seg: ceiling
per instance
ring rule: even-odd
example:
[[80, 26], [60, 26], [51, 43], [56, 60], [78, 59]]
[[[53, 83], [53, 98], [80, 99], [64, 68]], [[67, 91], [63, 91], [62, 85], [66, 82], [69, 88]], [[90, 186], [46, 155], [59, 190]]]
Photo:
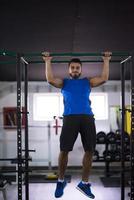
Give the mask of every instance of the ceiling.
[[[85, 0], [70, 0], [66, 1], [62, 0], [28, 0], [30, 1], [1, 0], [0, 5], [0, 50], [4, 50], [25, 53], [31, 53], [35, 52], [40, 53], [43, 51], [48, 51], [57, 53], [70, 52], [102, 52], [106, 50], [114, 52], [133, 52], [134, 48], [134, 2], [130, 0], [124, 2], [120, 0], [116, 0], [108, 1], [104, 0], [100, 1], [94, 0], [95, 1]], [[29, 81], [41, 81], [46, 80], [44, 64], [40, 63], [41, 64], [30, 64], [28, 67]], [[0, 64], [0, 81], [16, 81], [16, 68], [15, 64]], [[101, 67], [102, 63], [83, 63], [83, 76], [94, 76], [101, 73]], [[62, 78], [68, 75], [68, 69], [66, 64], [53, 64], [54, 75]], [[110, 63], [110, 80], [120, 80], [120, 63]], [[13, 60], [13, 58], [0, 56], [1, 61]], [[126, 74], [126, 78], [129, 79], [129, 66], [127, 66]], [[41, 56], [40, 58], [31, 58], [34, 60], [42, 60]], [[101, 60], [101, 56], [97, 59]], [[126, 57], [122, 57], [119, 59], [123, 59]], [[91, 60], [95, 58], [87, 58]], [[54, 59], [59, 59], [58, 57]]]

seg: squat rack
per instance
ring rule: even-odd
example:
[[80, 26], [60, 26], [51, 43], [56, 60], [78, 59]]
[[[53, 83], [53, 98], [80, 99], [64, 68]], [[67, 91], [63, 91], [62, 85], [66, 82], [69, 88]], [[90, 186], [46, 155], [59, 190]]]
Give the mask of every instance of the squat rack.
[[[17, 145], [18, 159], [17, 157], [18, 163], [18, 200], [22, 200], [22, 173], [26, 172], [25, 173], [25, 200], [29, 200], [29, 155], [28, 132], [28, 112], [27, 107], [28, 85], [28, 70], [27, 68], [28, 64], [35, 63], [43, 63], [42, 59], [39, 59], [42, 57], [42, 53], [35, 53], [25, 54], [6, 51], [0, 51], [0, 56], [6, 56], [13, 57], [17, 60], [15, 61], [1, 61], [0, 64], [16, 64], [17, 87]], [[121, 116], [122, 114], [121, 147], [121, 200], [125, 200], [125, 189], [124, 191], [125, 185], [125, 178], [124, 174], [125, 170], [124, 153], [124, 138], [125, 126], [124, 128], [125, 120], [125, 63], [129, 61], [131, 61], [131, 120], [131, 154], [131, 183], [130, 200], [134, 200], [134, 66], [134, 60], [131, 54], [127, 52], [114, 52], [116, 53], [112, 53], [112, 57], [114, 57], [117, 59], [113, 60], [113, 59], [109, 62], [113, 62], [117, 63], [120, 62], [121, 70], [121, 84], [122, 102], [121, 111], [122, 109]], [[24, 65], [24, 99], [25, 112], [24, 110], [25, 118], [25, 158], [22, 158], [22, 143], [21, 136], [22, 138], [21, 129], [21, 124], [22, 112], [21, 107], [22, 109], [21, 102], [21, 88], [22, 62]], [[51, 53], [50, 56], [55, 57], [99, 57], [103, 56], [103, 53]], [[94, 59], [86, 60], [85, 59], [81, 61], [87, 63], [96, 63], [103, 62], [102, 60], [98, 60]], [[51, 62], [56, 63], [66, 63], [69, 61], [64, 59], [62, 60], [54, 60]], [[26, 163], [25, 164], [25, 169], [23, 170], [22, 166], [22, 162]], [[33, 57], [37, 57], [36, 60], [33, 60]], [[125, 60], [121, 59], [125, 58]]]

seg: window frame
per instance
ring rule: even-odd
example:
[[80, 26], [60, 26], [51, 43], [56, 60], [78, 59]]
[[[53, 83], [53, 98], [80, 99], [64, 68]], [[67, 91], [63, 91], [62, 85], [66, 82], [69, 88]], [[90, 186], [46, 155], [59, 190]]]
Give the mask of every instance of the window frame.
[[[108, 95], [107, 93], [93, 92], [92, 92], [90, 96], [91, 106], [92, 109], [96, 120], [107, 120], [108, 118]], [[36, 100], [40, 95], [40, 97], [43, 96], [43, 98], [47, 96], [51, 97], [55, 96], [55, 97], [59, 98], [57, 107], [58, 106], [57, 110], [58, 110], [57, 116], [60, 117], [62, 116], [64, 107], [63, 102], [63, 97], [61, 93], [58, 93], [54, 92], [52, 93], [34, 93], [33, 96], [33, 121], [39, 121], [37, 122], [46, 121], [52, 121], [53, 119], [54, 118], [49, 116], [48, 118], [46, 117], [43, 119], [38, 119], [34, 116], [37, 116], [37, 112], [35, 112], [39, 109], [34, 107], [38, 106], [37, 105], [37, 100]], [[99, 102], [99, 106], [98, 107], [100, 106], [100, 101], [98, 100], [99, 96], [100, 96], [104, 97], [104, 101], [103, 105], [104, 103], [103, 109], [104, 107], [104, 111], [103, 114], [101, 110], [102, 116], [97, 116], [94, 111], [95, 111], [95, 110], [92, 105], [95, 104], [92, 102], [94, 102], [93, 98], [97, 98], [96, 102]], [[102, 104], [101, 107], [99, 108], [102, 108]], [[45, 110], [44, 108], [43, 110]]]

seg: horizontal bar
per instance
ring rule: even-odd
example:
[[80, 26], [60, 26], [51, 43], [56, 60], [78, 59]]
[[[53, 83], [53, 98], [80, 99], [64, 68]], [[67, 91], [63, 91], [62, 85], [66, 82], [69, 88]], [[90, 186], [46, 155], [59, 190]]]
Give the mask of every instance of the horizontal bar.
[[[28, 152], [36, 152], [36, 150], [34, 149], [32, 150], [28, 150]], [[21, 150], [24, 152], [27, 150], [23, 149]]]
[[[82, 63], [101, 63], [104, 61], [102, 60], [81, 60]], [[14, 64], [15, 66], [16, 62], [12, 61], [0, 61], [1, 66], [2, 65], [6, 64], [9, 65], [7, 64], [12, 65]], [[68, 60], [52, 60], [52, 63], [67, 63], [70, 61]], [[34, 61], [28, 61], [29, 64], [40, 64], [45, 62], [42, 60], [38, 61], [40, 60], [36, 61], [38, 60]], [[115, 63], [119, 63], [122, 61], [120, 60], [110, 60], [110, 62]]]
[[[104, 52], [96, 53], [86, 53], [88, 52], [82, 53], [71, 53], [73, 52], [65, 53], [51, 53], [50, 51], [50, 56], [55, 57], [69, 57], [74, 56], [78, 57], [89, 56], [93, 57], [91, 56], [95, 57], [94, 56], [96, 57], [105, 55], [104, 54]], [[128, 52], [114, 52], [113, 51], [112, 56], [120, 57], [124, 56], [128, 56], [131, 54]], [[45, 52], [40, 52], [42, 53], [25, 53], [24, 56], [28, 57], [41, 56], [43, 56], [41, 55]]]
[[[19, 172], [19, 171], [14, 169], [10, 170], [6, 169], [8, 170], [4, 169], [6, 170], [0, 170], [0, 173], [4, 173], [4, 174], [8, 173], [12, 173]], [[32, 172], [32, 169], [28, 169], [28, 170], [23, 169], [24, 167], [22, 165], [22, 169], [20, 171], [23, 173], [28, 172]]]
[[16, 158], [0, 158], [0, 161], [12, 161], [16, 160]]
[[[20, 159], [17, 158], [0, 158], [0, 161], [16, 161]], [[27, 158], [21, 158], [22, 161], [27, 160], [31, 160], [31, 158], [25, 159]]]
[[[14, 169], [10, 170], [5, 170], [7, 169], [3, 170], [0, 170], [1, 175], [3, 172], [4, 174], [7, 173], [14, 173], [19, 171]], [[21, 169], [21, 171], [22, 171], [22, 170]]]
[[1, 66], [2, 65], [7, 64], [12, 65], [16, 65], [16, 62], [14, 61], [0, 61]]
[[17, 53], [16, 52], [6, 51], [0, 51], [0, 56], [7, 56], [16, 57], [17, 55]]
[[[66, 57], [77, 56], [75, 57], [79, 56], [77, 57], [90, 56], [92, 57], [96, 56], [94, 57], [103, 56], [104, 54], [104, 52], [97, 53], [95, 52], [92, 53], [88, 52], [79, 53], [73, 52], [75, 53], [71, 52], [66, 52], [68, 53], [50, 53], [50, 56], [57, 57], [55, 56], [62, 57]], [[17, 55], [17, 53], [16, 52], [6, 51], [0, 51], [0, 55], [3, 56], [9, 56], [16, 57]], [[130, 56], [130, 53], [128, 52], [112, 52], [112, 56], [120, 57], [125, 56]], [[38, 53], [24, 53], [23, 56], [30, 57], [42, 56], [42, 53], [44, 52], [40, 52]]]
[[[29, 128], [45, 128], [52, 127], [54, 126], [44, 125], [28, 125]], [[13, 128], [16, 129], [17, 127], [17, 125], [7, 125], [3, 126], [4, 125], [0, 126], [0, 128], [9, 129], [11, 128], [12, 130]], [[22, 127], [23, 128], [25, 128], [24, 124]]]
[[[104, 61], [102, 60], [81, 60], [82, 63], [101, 63]], [[67, 63], [70, 61], [68, 60], [53, 60], [50, 62], [55, 63]], [[37, 60], [39, 61], [28, 61], [30, 65], [31, 64], [37, 64], [35, 63], [39, 64], [40, 62], [40, 64], [45, 62], [43, 60], [41, 61]], [[121, 60], [110, 60], [110, 62], [116, 63], [121, 62]]]

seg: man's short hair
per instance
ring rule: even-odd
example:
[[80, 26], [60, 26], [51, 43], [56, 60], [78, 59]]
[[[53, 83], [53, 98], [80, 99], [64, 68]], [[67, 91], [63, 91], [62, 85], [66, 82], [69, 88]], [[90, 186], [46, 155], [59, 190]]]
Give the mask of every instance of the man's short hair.
[[71, 63], [79, 63], [82, 67], [82, 63], [80, 59], [78, 58], [73, 58], [69, 61], [68, 65], [69, 67]]

